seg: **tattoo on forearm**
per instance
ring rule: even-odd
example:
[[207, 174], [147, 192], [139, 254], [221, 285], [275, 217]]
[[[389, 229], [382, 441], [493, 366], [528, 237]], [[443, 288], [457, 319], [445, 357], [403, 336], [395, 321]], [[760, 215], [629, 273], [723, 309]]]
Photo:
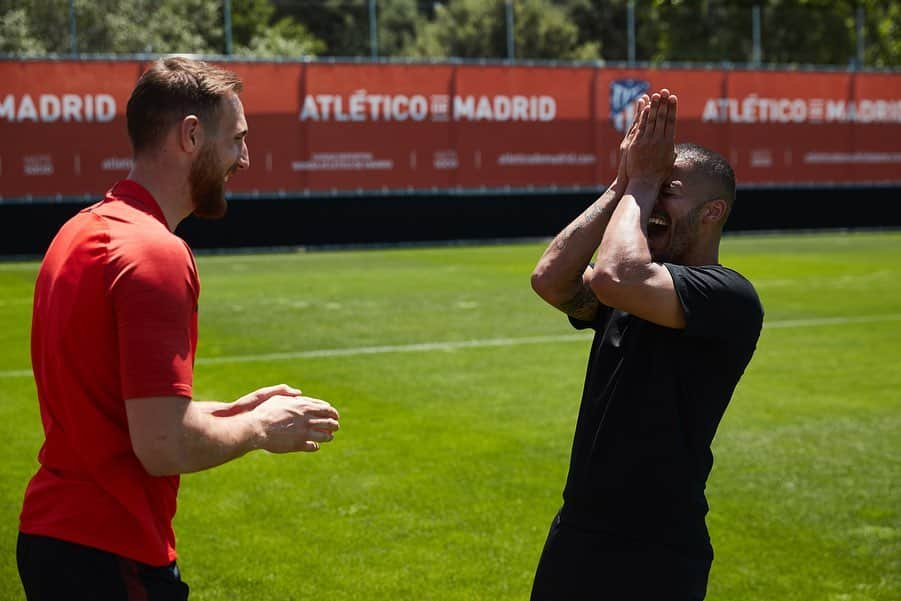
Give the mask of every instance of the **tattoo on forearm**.
[[563, 250], [569, 241], [573, 236], [596, 220], [602, 218], [608, 221], [614, 209], [607, 203], [599, 201], [593, 205], [577, 220], [571, 224], [555, 238], [555, 246], [557, 250]]
[[557, 236], [555, 240], [555, 245], [556, 249], [561, 251], [564, 250], [568, 242], [576, 233], [582, 229], [581, 219], [580, 221], [572, 224]]
[[587, 286], [583, 285], [575, 295], [567, 301], [556, 305], [560, 310], [569, 315], [578, 318], [588, 319], [593, 318], [600, 304], [597, 298], [592, 291]]
[[613, 212], [614, 206], [608, 203], [598, 202], [590, 208], [588, 214], [583, 218], [586, 223], [601, 217], [609, 218]]

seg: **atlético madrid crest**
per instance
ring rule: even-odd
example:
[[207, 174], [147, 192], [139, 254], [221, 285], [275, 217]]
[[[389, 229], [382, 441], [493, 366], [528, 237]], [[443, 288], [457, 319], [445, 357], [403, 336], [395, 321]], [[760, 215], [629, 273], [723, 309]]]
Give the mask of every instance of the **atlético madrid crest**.
[[636, 79], [620, 79], [611, 81], [610, 86], [610, 117], [613, 125], [619, 132], [625, 132], [626, 128], [632, 121], [634, 114], [634, 103], [639, 97], [650, 89], [650, 83], [644, 80]]

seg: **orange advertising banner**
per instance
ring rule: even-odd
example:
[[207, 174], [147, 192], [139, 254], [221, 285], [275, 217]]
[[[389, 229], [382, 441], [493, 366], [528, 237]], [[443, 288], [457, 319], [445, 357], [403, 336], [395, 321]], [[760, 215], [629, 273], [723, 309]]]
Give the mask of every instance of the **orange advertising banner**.
[[[680, 95], [678, 140], [696, 142], [722, 152], [732, 162], [740, 185], [845, 184], [901, 185], [901, 73], [698, 69], [635, 69], [582, 66], [520, 66], [464, 64], [398, 64], [230, 62], [224, 66], [237, 72], [246, 83], [242, 98], [248, 118], [251, 167], [229, 182], [229, 192], [260, 195], [349, 194], [381, 191], [406, 192], [602, 188], [615, 174], [619, 141], [631, 118], [634, 102], [643, 93], [666, 87]], [[139, 61], [6, 60], [0, 64], [0, 201], [63, 198], [94, 199], [130, 171], [131, 155], [125, 124], [125, 110], [130, 91], [146, 63]]]

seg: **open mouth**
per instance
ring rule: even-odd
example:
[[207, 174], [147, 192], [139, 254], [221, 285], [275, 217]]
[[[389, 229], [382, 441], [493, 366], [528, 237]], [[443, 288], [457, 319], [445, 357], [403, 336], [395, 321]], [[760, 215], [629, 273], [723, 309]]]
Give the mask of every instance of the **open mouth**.
[[648, 236], [655, 236], [663, 234], [669, 228], [670, 222], [667, 216], [662, 214], [652, 214], [648, 221]]

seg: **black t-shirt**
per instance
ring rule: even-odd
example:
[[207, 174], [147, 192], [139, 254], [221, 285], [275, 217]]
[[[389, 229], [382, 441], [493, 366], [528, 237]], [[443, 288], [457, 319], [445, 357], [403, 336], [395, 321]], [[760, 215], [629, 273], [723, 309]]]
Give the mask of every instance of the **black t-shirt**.
[[704, 489], [713, 461], [710, 447], [717, 427], [736, 386], [755, 349], [763, 321], [763, 310], [752, 284], [736, 271], [717, 265], [696, 267], [667, 264], [686, 317], [686, 329], [678, 330], [656, 325], [624, 312], [602, 306], [594, 322], [571, 321], [576, 328], [593, 328], [596, 332], [591, 350], [560, 519], [583, 528], [624, 534], [636, 539], [672, 545], [698, 556], [709, 557], [712, 553], [704, 519], [708, 509]]

